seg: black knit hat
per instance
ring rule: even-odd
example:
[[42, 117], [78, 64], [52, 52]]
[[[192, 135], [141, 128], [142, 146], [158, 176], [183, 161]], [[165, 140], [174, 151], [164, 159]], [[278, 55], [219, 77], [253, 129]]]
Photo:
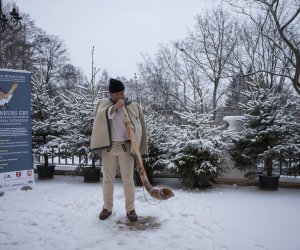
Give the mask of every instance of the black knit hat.
[[125, 87], [123, 83], [121, 81], [111, 78], [109, 84], [109, 92], [111, 93], [115, 93], [119, 92], [124, 91]]

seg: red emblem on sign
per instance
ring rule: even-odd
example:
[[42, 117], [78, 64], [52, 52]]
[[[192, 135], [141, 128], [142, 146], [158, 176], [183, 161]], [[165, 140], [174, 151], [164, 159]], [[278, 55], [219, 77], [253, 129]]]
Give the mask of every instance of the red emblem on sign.
[[16, 177], [21, 177], [21, 171], [17, 171], [19, 172], [16, 172]]

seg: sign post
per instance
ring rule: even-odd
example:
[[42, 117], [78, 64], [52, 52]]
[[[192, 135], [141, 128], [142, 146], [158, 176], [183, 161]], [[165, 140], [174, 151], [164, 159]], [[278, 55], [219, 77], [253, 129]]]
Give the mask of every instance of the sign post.
[[0, 191], [20, 188], [24, 186], [32, 186], [34, 183], [34, 177], [32, 147], [31, 118], [31, 73], [27, 71], [15, 70], [0, 69]]

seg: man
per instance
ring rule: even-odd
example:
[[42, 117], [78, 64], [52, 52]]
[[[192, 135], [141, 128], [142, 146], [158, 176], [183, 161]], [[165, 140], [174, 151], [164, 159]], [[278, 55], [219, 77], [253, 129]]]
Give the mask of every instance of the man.
[[133, 222], [139, 220], [134, 207], [135, 195], [135, 188], [133, 176], [134, 172], [134, 159], [131, 153], [131, 143], [127, 131], [124, 113], [121, 107], [126, 107], [129, 115], [134, 126], [141, 155], [147, 155], [148, 153], [146, 130], [143, 112], [137, 104], [126, 99], [124, 85], [121, 81], [114, 79], [110, 79], [109, 84], [109, 90], [110, 98], [104, 98], [98, 103], [95, 115], [91, 140], [91, 151], [97, 153], [101, 153], [102, 157], [103, 187], [103, 198], [104, 202], [103, 209], [99, 216], [99, 220], [105, 220], [112, 214], [113, 204], [114, 181], [116, 173], [117, 166], [119, 166], [125, 194], [125, 207], [128, 219]]

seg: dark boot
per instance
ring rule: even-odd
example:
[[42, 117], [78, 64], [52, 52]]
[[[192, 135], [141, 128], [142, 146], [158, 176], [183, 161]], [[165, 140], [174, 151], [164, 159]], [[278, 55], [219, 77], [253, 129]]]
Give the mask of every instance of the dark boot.
[[106, 220], [112, 213], [113, 212], [106, 210], [108, 209], [103, 209], [99, 215], [99, 219], [102, 220]]
[[136, 222], [138, 219], [138, 217], [135, 211], [136, 210], [131, 210], [131, 211], [127, 213], [127, 218], [128, 216], [129, 221], [134, 222]]

